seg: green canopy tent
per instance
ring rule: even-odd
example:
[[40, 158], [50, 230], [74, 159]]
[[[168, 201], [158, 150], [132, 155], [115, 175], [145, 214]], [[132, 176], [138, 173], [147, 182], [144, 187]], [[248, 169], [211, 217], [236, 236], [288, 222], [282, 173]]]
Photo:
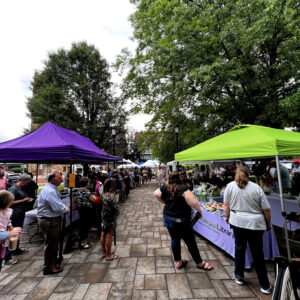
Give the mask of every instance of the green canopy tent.
[[238, 125], [225, 133], [204, 142], [186, 150], [178, 153], [174, 156], [176, 161], [199, 161], [222, 160], [231, 159], [273, 157], [277, 155], [282, 156], [296, 156], [300, 154], [300, 133], [282, 130], [283, 129], [275, 129], [268, 127], [253, 125]]
[[[175, 154], [175, 160], [180, 162], [187, 161], [202, 161], [219, 160], [232, 159], [255, 158], [260, 158], [275, 157], [276, 159], [277, 169], [279, 169], [279, 157], [296, 156], [300, 155], [300, 133], [267, 127], [254, 125], [237, 125], [227, 132], [197, 145], [184, 151]], [[281, 175], [278, 171], [278, 178], [282, 213], [284, 217], [284, 228], [285, 232], [288, 256], [288, 259], [291, 260], [290, 249], [288, 239], [288, 235], [285, 216], [286, 216], [284, 202]]]

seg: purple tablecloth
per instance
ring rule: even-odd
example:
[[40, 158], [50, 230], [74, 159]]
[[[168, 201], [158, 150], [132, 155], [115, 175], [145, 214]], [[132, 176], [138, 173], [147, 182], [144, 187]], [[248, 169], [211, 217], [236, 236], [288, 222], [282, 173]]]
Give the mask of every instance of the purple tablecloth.
[[[209, 212], [202, 209], [203, 217], [194, 225], [193, 229], [201, 235], [222, 249], [233, 257], [234, 257], [235, 248], [234, 243], [234, 237], [233, 232], [229, 225], [225, 222], [225, 218], [216, 214], [215, 212]], [[264, 255], [266, 260], [273, 260], [279, 253], [277, 244], [273, 229], [271, 231], [265, 232], [263, 237]], [[251, 266], [252, 258], [250, 250], [248, 245], [246, 252], [245, 268], [250, 268]]]
[[[281, 207], [280, 198], [279, 194], [274, 193], [270, 195], [266, 195], [271, 208], [272, 218], [272, 224], [281, 227], [283, 227], [283, 218], [281, 212]], [[285, 209], [287, 213], [294, 212], [300, 213], [300, 208], [298, 202], [298, 200], [292, 200], [284, 199]], [[294, 222], [289, 222], [288, 227], [288, 229], [293, 231], [297, 229], [300, 229], [300, 223]]]
[[[24, 222], [23, 224], [24, 226], [35, 222], [37, 221], [37, 209], [34, 209], [27, 212], [26, 211]], [[73, 210], [73, 213], [72, 218], [73, 222], [79, 219], [79, 214], [77, 210]], [[61, 200], [64, 202], [65, 206], [66, 205], [70, 206], [70, 198], [68, 197], [66, 197]], [[65, 227], [68, 227], [70, 224], [70, 215], [68, 212], [66, 215], [66, 223]]]

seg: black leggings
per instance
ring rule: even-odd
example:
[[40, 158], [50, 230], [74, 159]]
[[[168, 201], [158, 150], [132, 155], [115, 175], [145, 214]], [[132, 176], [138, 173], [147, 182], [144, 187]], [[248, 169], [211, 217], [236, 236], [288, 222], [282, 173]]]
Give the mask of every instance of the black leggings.
[[188, 248], [188, 252], [189, 251], [195, 263], [199, 265], [203, 261], [200, 255], [196, 242], [194, 232], [192, 228], [190, 223], [187, 218], [176, 218], [165, 215], [163, 215], [164, 220], [164, 224], [167, 228], [171, 237], [171, 246], [175, 262], [181, 260], [181, 239], [183, 239]]
[[92, 208], [88, 207], [79, 207], [78, 210], [80, 216], [79, 223], [79, 237], [81, 241], [84, 240], [86, 240], [88, 236], [88, 232], [91, 225], [91, 223], [93, 219], [93, 212]]

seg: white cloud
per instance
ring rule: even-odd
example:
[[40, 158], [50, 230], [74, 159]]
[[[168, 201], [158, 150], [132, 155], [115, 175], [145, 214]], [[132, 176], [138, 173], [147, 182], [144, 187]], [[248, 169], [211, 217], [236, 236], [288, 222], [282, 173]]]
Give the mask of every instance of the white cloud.
[[138, 132], [144, 130], [145, 130], [145, 124], [150, 121], [153, 116], [148, 115], [144, 114], [136, 114], [138, 115], [133, 115], [130, 119], [128, 123], [128, 127]]
[[[85, 41], [96, 46], [99, 50], [102, 56], [112, 63], [123, 47], [127, 47], [133, 51], [134, 43], [130, 40], [132, 30], [128, 19], [134, 8], [127, 0], [50, 0], [15, 0], [13, 1], [0, 1], [0, 8], [1, 13], [0, 24], [1, 29], [0, 36], [1, 41], [0, 56], [0, 81], [1, 85], [0, 94], [1, 115], [0, 142], [20, 136], [25, 128], [29, 127], [30, 121], [26, 116], [26, 96], [30, 95], [29, 85], [35, 70], [41, 69], [49, 51], [55, 51], [59, 48], [69, 49], [72, 42]], [[142, 129], [144, 117], [139, 120], [130, 122], [129, 126], [138, 130]], [[114, 81], [118, 76], [113, 76]]]

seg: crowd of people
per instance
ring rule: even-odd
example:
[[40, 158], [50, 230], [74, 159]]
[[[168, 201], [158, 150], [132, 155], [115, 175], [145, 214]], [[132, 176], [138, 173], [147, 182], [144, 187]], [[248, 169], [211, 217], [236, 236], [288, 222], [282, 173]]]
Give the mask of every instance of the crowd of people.
[[[161, 167], [157, 168], [155, 173], [151, 168], [133, 168], [116, 170], [112, 169], [108, 172], [101, 172], [95, 168], [91, 169], [85, 177], [80, 174], [80, 170], [76, 170], [75, 183], [75, 188], [72, 195], [76, 201], [76, 208], [80, 216], [78, 228], [79, 241], [78, 248], [82, 250], [93, 248], [93, 244], [88, 239], [89, 230], [98, 230], [104, 260], [110, 261], [119, 258], [112, 249], [112, 240], [115, 233], [119, 211], [119, 202], [126, 201], [131, 189], [148, 184], [154, 177], [159, 186], [154, 194], [157, 200], [164, 204], [163, 217], [164, 224], [168, 229], [171, 239], [171, 246], [176, 267], [180, 269], [185, 267], [188, 262], [181, 257], [181, 238], [185, 242], [197, 268], [209, 271], [213, 269], [212, 265], [202, 259], [196, 243], [194, 234], [191, 224], [191, 208], [195, 209], [201, 218], [201, 208], [192, 191], [194, 185], [203, 183], [221, 188], [226, 187], [224, 193], [224, 209], [226, 217], [226, 222], [230, 224], [235, 236], [235, 265], [234, 274], [236, 283], [240, 285], [245, 283], [244, 275], [245, 253], [247, 242], [249, 243], [262, 292], [268, 295], [271, 291], [271, 286], [267, 276], [263, 253], [262, 238], [263, 232], [271, 229], [271, 210], [262, 188], [268, 187], [274, 191], [278, 191], [276, 161], [257, 161], [249, 167], [235, 164], [223, 166], [217, 165], [213, 169], [208, 165], [196, 165], [192, 171], [184, 170], [172, 173], [168, 176], [165, 168]], [[25, 173], [21, 175], [19, 181], [8, 187], [4, 172], [0, 171], [0, 270], [3, 262], [7, 264], [17, 263], [13, 256], [21, 254], [28, 250], [21, 249], [18, 241], [14, 249], [8, 249], [7, 240], [14, 236], [19, 236], [22, 230], [25, 214], [28, 209], [32, 209], [33, 202], [36, 198], [37, 185], [32, 178], [32, 174]], [[38, 224], [44, 235], [44, 264], [43, 275], [56, 274], [64, 270], [57, 259], [59, 239], [61, 231], [62, 215], [70, 211], [69, 206], [64, 204], [58, 191], [58, 187], [63, 181], [65, 189], [69, 187], [70, 169], [63, 178], [62, 174], [54, 170], [47, 178], [47, 183], [42, 189], [36, 200]], [[280, 171], [284, 192], [299, 192], [295, 187], [299, 188], [300, 168], [297, 162], [290, 175], [284, 166], [280, 164]], [[256, 183], [250, 181], [250, 175], [255, 177]]]
[[[182, 179], [194, 185], [204, 184], [218, 187], [220, 190], [225, 188], [230, 181], [235, 177], [235, 172], [238, 164], [226, 164], [222, 165], [218, 164], [214, 166], [206, 165], [200, 165], [196, 164], [192, 170], [182, 170], [179, 172]], [[250, 176], [253, 176], [253, 180], [262, 187], [265, 192], [272, 192], [279, 193], [277, 169], [275, 160], [264, 159], [262, 160], [257, 160], [253, 163], [248, 165], [244, 163], [242, 164], [249, 170]], [[280, 164], [280, 171], [284, 193], [290, 193], [293, 195], [298, 196], [300, 192], [300, 163], [296, 162], [290, 172], [283, 164]]]
[[[31, 210], [34, 205], [37, 210], [37, 217], [39, 226], [44, 236], [44, 267], [43, 271], [44, 275], [57, 274], [63, 270], [58, 259], [58, 248], [61, 231], [62, 214], [70, 212], [70, 207], [64, 204], [58, 191], [58, 187], [64, 182], [64, 189], [68, 189], [71, 170], [68, 168], [64, 178], [60, 172], [53, 170], [47, 177], [47, 183], [37, 196], [38, 185], [32, 180], [32, 174], [26, 173], [21, 174], [17, 183], [9, 185], [2, 169], [0, 169], [0, 189], [2, 193], [0, 197], [0, 230], [1, 234], [0, 251], [0, 270], [3, 264], [14, 264], [18, 262], [15, 257], [28, 251], [20, 248], [19, 238], [23, 225], [26, 211]], [[93, 167], [86, 176], [82, 176], [80, 170], [76, 170], [75, 181], [75, 187], [72, 194], [73, 198], [73, 209], [77, 210], [80, 216], [78, 224], [78, 248], [84, 250], [94, 246], [88, 239], [89, 230], [98, 230], [100, 237], [100, 242], [104, 258], [109, 261], [118, 257], [112, 250], [112, 238], [116, 228], [116, 221], [119, 211], [118, 207], [119, 203], [125, 201], [129, 194], [131, 189], [148, 184], [152, 179], [154, 175], [151, 168], [137, 168], [120, 169], [101, 172]], [[19, 235], [16, 249], [8, 249], [5, 240], [16, 234]]]

